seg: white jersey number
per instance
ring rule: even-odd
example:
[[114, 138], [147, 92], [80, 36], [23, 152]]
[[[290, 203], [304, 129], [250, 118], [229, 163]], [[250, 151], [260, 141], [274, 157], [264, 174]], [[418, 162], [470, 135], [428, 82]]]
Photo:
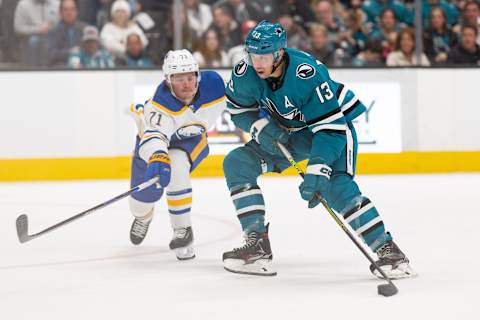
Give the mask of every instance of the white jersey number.
[[316, 88], [316, 91], [318, 96], [321, 103], [323, 103], [326, 101], [324, 100], [329, 100], [333, 98], [334, 96], [334, 95], [330, 88], [328, 83], [327, 82], [323, 82], [320, 86]]

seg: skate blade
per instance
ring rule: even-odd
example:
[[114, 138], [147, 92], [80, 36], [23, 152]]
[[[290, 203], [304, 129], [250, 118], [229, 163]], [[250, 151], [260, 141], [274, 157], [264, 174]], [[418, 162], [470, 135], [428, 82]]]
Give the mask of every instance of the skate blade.
[[224, 262], [224, 269], [230, 272], [234, 273], [251, 275], [264, 276], [276, 276], [277, 272], [273, 268], [271, 265], [271, 261], [267, 259], [259, 259], [254, 262], [249, 264], [245, 264], [243, 260], [237, 259], [225, 259]]
[[[382, 266], [381, 268], [390, 279], [398, 279], [413, 278], [417, 276], [418, 275], [409, 265], [409, 263], [401, 263], [394, 269], [393, 270], [391, 265], [386, 266]], [[376, 270], [373, 271], [374, 275], [383, 280], [383, 276]]]
[[188, 247], [179, 248], [172, 250], [175, 252], [177, 259], [182, 261], [194, 259], [195, 257], [193, 246], [186, 246]]

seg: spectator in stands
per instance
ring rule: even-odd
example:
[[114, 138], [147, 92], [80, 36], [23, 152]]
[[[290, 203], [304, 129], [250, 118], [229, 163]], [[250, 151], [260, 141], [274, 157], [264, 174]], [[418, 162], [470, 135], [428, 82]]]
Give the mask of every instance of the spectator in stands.
[[262, 9], [259, 3], [254, 1], [242, 0], [222, 0], [224, 1], [228, 1], [232, 7], [234, 14], [234, 19], [240, 24], [246, 21], [250, 20], [259, 21], [265, 19], [262, 15]]
[[395, 49], [395, 45], [398, 34], [400, 29], [397, 23], [393, 9], [386, 8], [388, 9], [383, 10], [381, 14], [379, 27], [374, 29], [368, 37], [381, 42], [383, 49], [383, 57], [385, 58]]
[[444, 12], [446, 17], [446, 21], [447, 25], [451, 26], [455, 24], [459, 16], [459, 12], [455, 5], [447, 2], [444, 0], [427, 0], [422, 2], [422, 12], [424, 25], [427, 26], [430, 18], [432, 9], [435, 8], [441, 8]]
[[302, 27], [298, 25], [288, 13], [284, 13], [279, 16], [278, 21], [286, 31], [288, 36], [288, 46], [295, 49], [304, 50], [308, 48], [308, 43], [307, 34]]
[[0, 13], [0, 23], [2, 31], [3, 45], [3, 57], [4, 61], [11, 62], [17, 62], [19, 59], [19, 40], [17, 36], [14, 31], [14, 14], [19, 0], [2, 0], [1, 8]]
[[316, 58], [329, 67], [334, 65], [337, 59], [335, 53], [335, 47], [333, 42], [329, 42], [327, 29], [323, 25], [317, 24], [312, 24], [309, 31], [310, 39], [310, 49], [306, 51], [311, 54]]
[[234, 20], [234, 16], [233, 11], [231, 7], [228, 3], [218, 3], [213, 8], [213, 22], [212, 27], [217, 33], [220, 37], [221, 42], [224, 50], [227, 51], [235, 46], [239, 45], [241, 42], [241, 32], [238, 23]]
[[378, 18], [385, 9], [390, 9], [393, 11], [396, 18], [399, 21], [410, 25], [413, 24], [414, 15], [406, 9], [404, 3], [396, 0], [366, 0], [362, 7], [367, 16], [367, 20], [371, 23], [376, 24], [378, 23]]
[[99, 30], [102, 30], [105, 25], [110, 21], [111, 11], [111, 7], [113, 3], [116, 0], [98, 0], [99, 4], [98, 8], [96, 11], [96, 25]]
[[205, 32], [199, 45], [199, 50], [193, 53], [193, 55], [199, 64], [200, 68], [215, 68], [226, 67], [230, 66], [228, 57], [226, 53], [222, 48], [220, 44], [219, 36], [215, 29], [211, 28]]
[[16, 8], [14, 20], [14, 27], [17, 34], [20, 38], [20, 52], [22, 52], [22, 59], [24, 64], [32, 66], [46, 65], [48, 52], [47, 41], [47, 33], [59, 22], [59, 17], [58, 12], [60, 3], [56, 0], [21, 0]]
[[431, 14], [428, 28], [424, 34], [424, 42], [425, 52], [432, 64], [444, 64], [447, 60], [449, 51], [456, 43], [457, 35], [448, 28], [445, 14], [442, 8], [438, 7], [434, 7], [431, 11]]
[[455, 46], [450, 52], [448, 58], [448, 62], [453, 64], [474, 65], [480, 66], [480, 48], [476, 41], [478, 34], [478, 30], [474, 27], [469, 25], [465, 25], [462, 29], [461, 34], [460, 43]]
[[477, 29], [477, 44], [480, 45], [480, 3], [474, 0], [466, 2], [463, 10], [461, 19], [458, 24], [454, 26], [453, 31], [460, 35], [463, 26], [471, 26]]
[[337, 42], [339, 47], [351, 58], [358, 54], [362, 49], [363, 51], [367, 38], [366, 33], [364, 29], [363, 19], [363, 15], [361, 11], [354, 10], [346, 12], [344, 21], [345, 25], [345, 29], [338, 34]]
[[97, 25], [97, 16], [102, 7], [103, 3], [109, 4], [110, 0], [81, 0], [77, 1], [78, 19], [90, 25]]
[[209, 5], [199, 2], [199, 0], [184, 0], [184, 4], [186, 11], [187, 15], [187, 19], [189, 27], [194, 31], [197, 38], [201, 37], [211, 24], [213, 19], [211, 9]]
[[415, 52], [415, 34], [413, 30], [409, 28], [405, 28], [400, 31], [396, 40], [395, 47], [395, 51], [391, 52], [388, 56], [386, 62], [387, 66], [414, 66], [418, 65], [423, 66], [429, 66], [430, 64], [425, 54], [421, 53], [420, 61], [418, 61]]
[[382, 56], [382, 51], [383, 49], [381, 44], [379, 41], [372, 39], [368, 39], [365, 45], [365, 48], [352, 59], [352, 66], [362, 67], [383, 66], [385, 65], [384, 60]]
[[[174, 16], [179, 20], [182, 25], [182, 34], [181, 38], [182, 42], [182, 48], [186, 49], [192, 52], [196, 50], [200, 41], [203, 32], [199, 34], [190, 26], [190, 21], [188, 18], [188, 14], [185, 6], [181, 12], [180, 11], [180, 16]], [[169, 26], [172, 31], [170, 32], [173, 34], [175, 28], [174, 26], [175, 20], [169, 21]], [[173, 37], [171, 40], [173, 41]]]
[[305, 30], [308, 30], [311, 24], [315, 23], [315, 16], [312, 11], [310, 3], [310, 0], [280, 0], [275, 3], [277, 15], [277, 18], [280, 13], [287, 13], [294, 18], [292, 19]]
[[242, 40], [243, 40], [241, 44], [230, 49], [227, 53], [229, 61], [229, 65], [232, 66], [238, 63], [245, 55], [245, 49], [244, 42], [246, 38], [246, 37], [252, 28], [254, 28], [257, 24], [257, 22], [253, 20], [247, 20], [241, 24]]
[[77, 20], [78, 12], [76, 2], [75, 0], [61, 0], [60, 7], [60, 14], [61, 20], [57, 26], [48, 33], [49, 65], [66, 66], [71, 49], [80, 45], [83, 33], [83, 29], [86, 27], [86, 23]]
[[[155, 65], [161, 65], [166, 52], [172, 48], [174, 35], [173, 28], [173, 18], [172, 11], [172, 0], [165, 0], [161, 1], [155, 0], [136, 0], [136, 14], [133, 19], [139, 24], [148, 40], [148, 46], [146, 49], [153, 61]], [[145, 24], [140, 17], [144, 15], [145, 13], [153, 21], [154, 25]], [[187, 28], [186, 32], [190, 32], [192, 30]], [[184, 16], [180, 17], [184, 20]], [[192, 39], [192, 43], [196, 39]]]
[[345, 30], [345, 28], [342, 20], [339, 16], [335, 16], [331, 2], [328, 0], [319, 0], [314, 3], [313, 9], [315, 13], [316, 21], [318, 23], [324, 25], [327, 29], [329, 41], [336, 42], [339, 33]]
[[111, 10], [112, 22], [107, 23], [102, 29], [101, 34], [102, 43], [107, 50], [117, 58], [124, 58], [126, 54], [126, 44], [127, 36], [132, 33], [138, 33], [144, 47], [148, 46], [148, 40], [143, 32], [136, 23], [130, 20], [131, 9], [129, 3], [125, 0], [116, 0], [112, 5]]
[[[330, 0], [333, 10], [335, 16], [342, 17], [342, 18], [345, 17], [346, 13], [347, 12], [345, 7], [341, 0]], [[312, 3], [313, 4], [319, 0], [313, 0]], [[347, 0], [343, 0], [346, 1], [347, 3]]]
[[278, 0], [247, 0], [249, 4], [250, 3], [255, 3], [255, 5], [261, 8], [260, 16], [258, 21], [264, 20], [273, 21], [277, 18], [278, 14], [277, 15], [277, 10], [279, 6], [278, 4]]
[[93, 26], [88, 26], [83, 29], [82, 43], [81, 47], [73, 48], [69, 58], [69, 67], [75, 69], [83, 69], [100, 68], [102, 69], [114, 67], [114, 61], [112, 55], [107, 51], [101, 48], [99, 33], [97, 28]]
[[149, 68], [153, 66], [153, 62], [146, 54], [142, 43], [140, 37], [137, 33], [133, 33], [127, 36], [126, 54], [126, 58], [117, 58], [115, 62], [115, 66], [125, 66], [131, 68]]

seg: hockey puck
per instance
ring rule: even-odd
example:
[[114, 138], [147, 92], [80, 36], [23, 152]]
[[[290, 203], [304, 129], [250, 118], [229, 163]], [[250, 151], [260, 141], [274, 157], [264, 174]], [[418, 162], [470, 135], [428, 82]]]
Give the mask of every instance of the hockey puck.
[[395, 295], [398, 291], [397, 287], [391, 283], [389, 283], [387, 284], [378, 285], [377, 287], [378, 291], [378, 294], [383, 296], [387, 297]]

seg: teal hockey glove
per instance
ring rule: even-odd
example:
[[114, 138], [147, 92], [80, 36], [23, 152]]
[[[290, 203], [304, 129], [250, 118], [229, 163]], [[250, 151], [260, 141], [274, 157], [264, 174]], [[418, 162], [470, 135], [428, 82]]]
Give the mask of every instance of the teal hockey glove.
[[324, 164], [309, 164], [307, 167], [306, 173], [304, 177], [304, 180], [299, 187], [300, 193], [302, 198], [309, 202], [308, 207], [313, 208], [317, 206], [320, 202], [319, 196], [324, 198], [327, 193], [329, 188], [330, 178], [332, 170], [328, 165]]
[[262, 149], [270, 154], [274, 155], [279, 153], [277, 142], [284, 144], [287, 144], [289, 136], [286, 130], [284, 130], [279, 127], [274, 123], [270, 121], [266, 118], [261, 118], [253, 123], [250, 130], [250, 133], [253, 139], [259, 144]]
[[168, 156], [165, 152], [156, 152], [151, 156], [149, 160], [148, 165], [146, 172], [146, 181], [147, 181], [157, 176], [159, 177], [159, 182], [162, 187], [166, 187], [170, 182], [171, 174], [170, 160]]

